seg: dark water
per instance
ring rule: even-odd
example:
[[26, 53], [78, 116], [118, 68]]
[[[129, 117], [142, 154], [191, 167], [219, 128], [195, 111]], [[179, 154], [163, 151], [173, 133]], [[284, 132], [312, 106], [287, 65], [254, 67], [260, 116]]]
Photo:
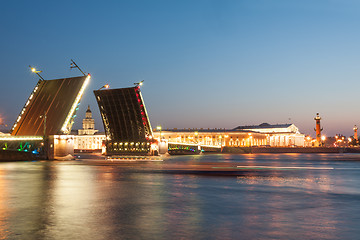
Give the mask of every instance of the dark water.
[[173, 163], [184, 164], [219, 162], [234, 163], [241, 167], [254, 166], [263, 170], [236, 176], [226, 176], [187, 174], [174, 174], [128, 171], [117, 165], [91, 164], [80, 161], [58, 162], [24, 162], [0, 163], [0, 239], [360, 239], [360, 155], [356, 154], [335, 155], [319, 154], [283, 154], [281, 155], [213, 155], [169, 157], [163, 162], [147, 163], [158, 167], [163, 164]]

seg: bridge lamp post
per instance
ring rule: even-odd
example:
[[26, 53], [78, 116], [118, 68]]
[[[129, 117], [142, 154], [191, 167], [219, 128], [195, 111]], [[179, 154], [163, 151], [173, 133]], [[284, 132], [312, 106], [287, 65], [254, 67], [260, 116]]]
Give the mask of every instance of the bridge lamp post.
[[162, 128], [160, 125], [155, 128], [159, 131], [159, 155], [160, 153], [161, 139], [161, 132]]
[[37, 74], [40, 79], [44, 81], [45, 80], [40, 74], [42, 71], [36, 69], [36, 68], [30, 66], [32, 65], [29, 65], [29, 67], [33, 73]]
[[109, 87], [109, 85], [107, 84], [98, 89], [99, 90], [101, 90], [105, 88], [108, 89]]
[[85, 77], [86, 75], [81, 69], [75, 62], [72, 58], [71, 60], [70, 69], [77, 68]]
[[144, 80], [141, 81], [137, 83], [134, 83], [135, 86], [138, 87], [142, 86], [144, 81]]

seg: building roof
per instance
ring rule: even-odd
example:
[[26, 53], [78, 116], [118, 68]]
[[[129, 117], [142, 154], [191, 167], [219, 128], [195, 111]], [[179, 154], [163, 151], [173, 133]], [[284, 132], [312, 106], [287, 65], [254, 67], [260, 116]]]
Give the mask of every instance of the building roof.
[[275, 124], [263, 123], [259, 125], [242, 126], [239, 126], [233, 129], [235, 130], [239, 130], [254, 129], [261, 129], [278, 128], [287, 128], [294, 124]]
[[[199, 128], [201, 129], [194, 128], [196, 129], [191, 128], [185, 129], [187, 128], [181, 129], [173, 128], [175, 129], [164, 129], [161, 131], [166, 132], [182, 132], [186, 133], [189, 132], [213, 133], [217, 133], [234, 132], [244, 132], [249, 133], [247, 132], [252, 132], [254, 131], [244, 130], [239, 130], [220, 128], [211, 129], [209, 128]], [[153, 130], [158, 132], [160, 130], [155, 129]]]

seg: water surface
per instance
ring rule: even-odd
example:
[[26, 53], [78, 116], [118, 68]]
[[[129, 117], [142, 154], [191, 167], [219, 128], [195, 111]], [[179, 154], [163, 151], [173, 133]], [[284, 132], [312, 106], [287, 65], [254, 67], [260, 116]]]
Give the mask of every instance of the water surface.
[[[163, 162], [129, 163], [125, 168], [120, 164], [92, 164], [88, 161], [46, 162], [18, 162], [0, 163], [0, 239], [245, 239], [360, 239], [360, 154], [250, 154], [248, 155], [212, 155], [165, 157]], [[222, 164], [230, 164], [245, 170], [244, 174], [240, 171], [236, 175], [196, 174], [150, 171], [165, 166], [187, 166], [196, 164], [208, 165], [212, 168]], [[138, 171], [138, 166], [146, 166], [147, 171]]]

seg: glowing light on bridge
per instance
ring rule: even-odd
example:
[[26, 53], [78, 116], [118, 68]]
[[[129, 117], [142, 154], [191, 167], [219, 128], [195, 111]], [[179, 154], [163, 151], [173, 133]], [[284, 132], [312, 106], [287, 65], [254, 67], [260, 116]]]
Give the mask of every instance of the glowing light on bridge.
[[27, 107], [30, 103], [30, 99], [31, 100], [38, 89], [39, 85], [39, 84], [38, 82], [36, 86], [29, 97], [27, 101], [22, 109], [22, 110], [17, 119], [11, 130], [12, 131], [14, 130], [17, 125], [17, 124], [21, 119], [22, 116], [25, 112]]
[[4, 137], [0, 137], [0, 141], [22, 141], [39, 140], [43, 140], [43, 137], [41, 136], [22, 136], [18, 137], [10, 136], [6, 136]]
[[72, 125], [73, 121], [72, 119], [75, 113], [77, 107], [80, 101], [85, 89], [87, 86], [90, 80], [91, 76], [92, 75], [88, 74], [77, 96], [65, 121], [61, 129], [64, 132], [62, 133], [68, 134]]

